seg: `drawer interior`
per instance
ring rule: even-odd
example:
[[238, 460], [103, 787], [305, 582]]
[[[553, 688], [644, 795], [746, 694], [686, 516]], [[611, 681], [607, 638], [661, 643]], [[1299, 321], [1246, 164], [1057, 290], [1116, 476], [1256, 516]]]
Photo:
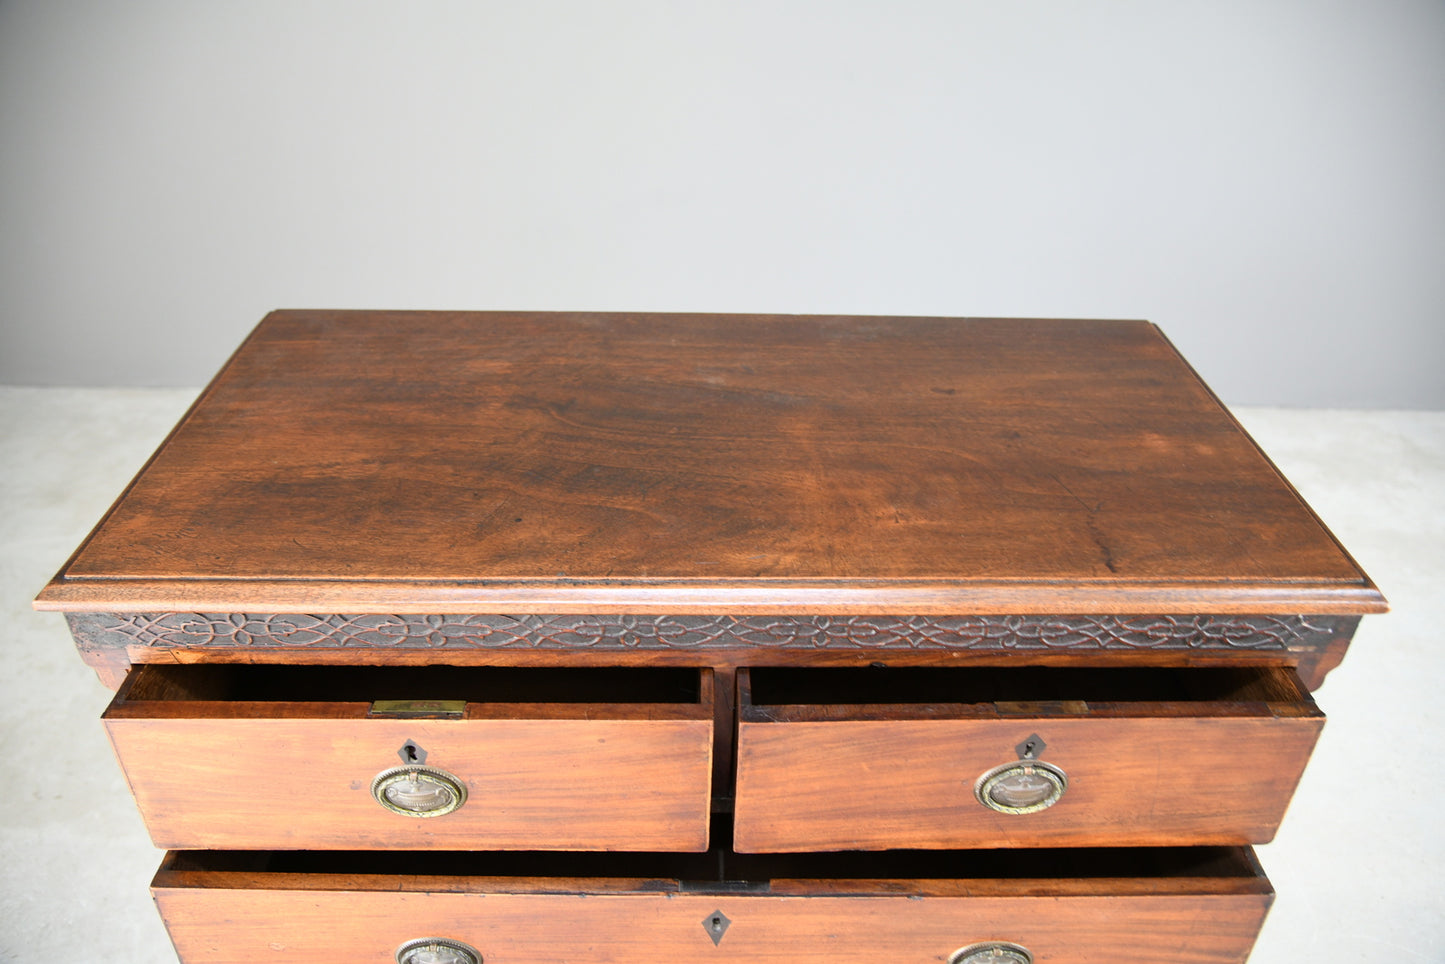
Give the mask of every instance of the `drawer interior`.
[[862, 668], [813, 668], [755, 667], [739, 671], [739, 703], [746, 719], [775, 720], [842, 713], [856, 719], [869, 707], [888, 708], [901, 715], [995, 715], [1012, 711], [1103, 714], [1158, 711], [1162, 704], [1188, 705], [1190, 715], [1250, 714], [1284, 709], [1292, 715], [1314, 712], [1314, 703], [1290, 666], [1189, 668], [997, 667], [874, 667]]
[[983, 881], [1012, 892], [1068, 892], [1072, 881], [1127, 880], [1148, 881], [1149, 893], [1169, 892], [1174, 887], [1196, 890], [1258, 892], [1269, 887], [1251, 849], [1244, 847], [1100, 848], [1013, 850], [911, 851], [778, 854], [735, 854], [723, 844], [703, 853], [425, 852], [377, 851], [180, 851], [167, 854], [154, 886], [326, 889], [340, 887], [434, 890], [444, 882], [446, 890], [504, 892], [579, 892], [792, 893], [805, 881], [820, 894], [836, 887], [855, 895], [872, 889], [882, 893], [933, 892], [941, 881], [985, 889]]
[[118, 696], [126, 703], [157, 702], [366, 703], [389, 700], [459, 701], [470, 703], [570, 703], [698, 704], [704, 701], [703, 671], [690, 668], [543, 668], [455, 666], [344, 666], [239, 664], [169, 665], [148, 664], [137, 667]]

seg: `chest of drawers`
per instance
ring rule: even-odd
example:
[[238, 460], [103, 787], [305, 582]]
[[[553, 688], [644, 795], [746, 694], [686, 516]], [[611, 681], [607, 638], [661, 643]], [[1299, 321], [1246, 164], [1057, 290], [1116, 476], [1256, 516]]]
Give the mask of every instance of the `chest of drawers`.
[[1325, 720], [1310, 694], [1340, 661], [1362, 614], [1384, 611], [1383, 597], [1154, 327], [1145, 323], [853, 317], [280, 311], [262, 322], [36, 603], [65, 613], [81, 654], [117, 692], [103, 720], [162, 861], [152, 889], [182, 962], [537, 964], [544, 962], [950, 962], [956, 964], [1244, 961], [1273, 894], [1249, 846], [1273, 837]]

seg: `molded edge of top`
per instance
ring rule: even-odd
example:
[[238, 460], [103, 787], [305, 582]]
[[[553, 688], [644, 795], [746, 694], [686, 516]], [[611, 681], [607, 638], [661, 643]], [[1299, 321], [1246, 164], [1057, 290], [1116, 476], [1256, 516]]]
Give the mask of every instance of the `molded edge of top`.
[[722, 583], [699, 580], [623, 580], [353, 581], [331, 580], [57, 580], [48, 584], [33, 604], [35, 610], [69, 612], [241, 611], [287, 613], [341, 612], [452, 613], [491, 613], [831, 615], [1049, 614], [1244, 613], [1374, 614], [1389, 611], [1387, 600], [1367, 578], [1356, 584], [1292, 583], [1130, 583], [1078, 580], [1058, 583], [1010, 581], [774, 580]]

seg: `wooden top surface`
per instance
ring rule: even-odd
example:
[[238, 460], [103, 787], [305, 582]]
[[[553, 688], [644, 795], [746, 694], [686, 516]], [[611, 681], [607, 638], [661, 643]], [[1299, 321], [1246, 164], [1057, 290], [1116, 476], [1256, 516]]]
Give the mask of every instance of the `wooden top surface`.
[[1141, 322], [697, 315], [283, 311], [267, 316], [36, 604], [68, 611], [923, 613], [1371, 612], [1384, 609], [1382, 597], [1154, 326]]

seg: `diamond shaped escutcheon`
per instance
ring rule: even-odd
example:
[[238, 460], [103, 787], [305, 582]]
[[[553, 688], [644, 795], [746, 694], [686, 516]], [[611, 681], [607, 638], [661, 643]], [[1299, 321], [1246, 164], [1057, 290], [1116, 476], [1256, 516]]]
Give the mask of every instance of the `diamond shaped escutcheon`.
[[1024, 742], [1018, 744], [1015, 748], [1017, 754], [1020, 759], [1038, 759], [1046, 746], [1041, 737], [1035, 733], [1027, 737]]
[[731, 922], [729, 918], [720, 909], [715, 911], [701, 922], [715, 946], [719, 945]]

